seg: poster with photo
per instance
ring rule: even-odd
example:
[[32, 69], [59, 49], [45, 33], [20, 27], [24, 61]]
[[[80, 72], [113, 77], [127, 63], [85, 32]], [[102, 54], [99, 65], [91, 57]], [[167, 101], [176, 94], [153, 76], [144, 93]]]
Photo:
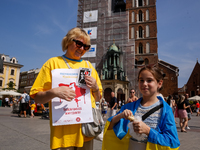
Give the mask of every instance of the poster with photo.
[[79, 69], [54, 69], [56, 70], [52, 70], [52, 88], [63, 86], [66, 86], [72, 88], [75, 92], [76, 96], [75, 97], [72, 101], [68, 101], [61, 99], [57, 97], [51, 100], [52, 107], [52, 125], [55, 126], [61, 125], [78, 124], [82, 123], [93, 122], [92, 109], [90, 93], [90, 89], [86, 86], [82, 87], [78, 86], [77, 80], [78, 76]]

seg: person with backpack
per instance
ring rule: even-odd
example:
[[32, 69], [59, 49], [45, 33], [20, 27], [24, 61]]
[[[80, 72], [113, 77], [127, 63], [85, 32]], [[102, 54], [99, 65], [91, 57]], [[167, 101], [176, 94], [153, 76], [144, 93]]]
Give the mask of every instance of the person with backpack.
[[25, 93], [23, 93], [18, 101], [19, 102], [20, 100], [20, 110], [21, 110], [19, 115], [18, 113], [18, 115], [20, 118], [23, 112], [24, 114], [25, 119], [26, 117], [26, 110], [28, 105], [29, 99], [30, 101], [30, 97], [27, 93], [25, 89], [24, 92]]

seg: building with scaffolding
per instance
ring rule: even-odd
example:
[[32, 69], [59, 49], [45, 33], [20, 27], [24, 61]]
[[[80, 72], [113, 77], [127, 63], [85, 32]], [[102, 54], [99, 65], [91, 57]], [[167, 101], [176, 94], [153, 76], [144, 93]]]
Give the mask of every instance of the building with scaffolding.
[[[90, 35], [91, 39], [91, 50], [84, 55], [83, 58], [90, 61], [96, 69], [101, 79], [104, 91], [104, 96], [108, 102], [109, 100], [110, 92], [114, 91], [117, 96], [118, 100], [127, 100], [129, 93], [129, 88], [134, 88], [137, 96], [141, 96], [138, 89], [137, 78], [138, 71], [141, 66], [148, 65], [153, 65], [158, 66], [159, 62], [158, 56], [157, 35], [156, 0], [78, 0], [77, 27], [83, 28]], [[120, 52], [120, 56], [115, 52], [113, 57], [108, 57], [108, 52], [114, 44]], [[116, 61], [120, 61], [120, 66], [109, 67], [113, 69], [108, 69], [108, 71], [105, 71], [105, 67], [106, 63], [110, 62], [110, 65], [114, 65]], [[120, 70], [124, 72], [124, 80], [114, 76], [117, 74], [117, 70]], [[176, 68], [172, 74], [174, 74], [174, 78], [177, 79], [177, 73], [178, 69]], [[105, 78], [106, 74], [108, 74], [107, 78]], [[160, 65], [161, 67], [164, 65]]]

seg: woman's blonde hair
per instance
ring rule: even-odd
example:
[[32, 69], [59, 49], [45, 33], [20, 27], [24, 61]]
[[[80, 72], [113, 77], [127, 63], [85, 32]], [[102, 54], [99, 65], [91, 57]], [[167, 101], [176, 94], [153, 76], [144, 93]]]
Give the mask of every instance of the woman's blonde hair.
[[178, 95], [178, 104], [180, 104], [185, 100], [185, 96], [183, 95]]
[[72, 44], [73, 41], [71, 40], [79, 38], [83, 38], [87, 45], [91, 45], [90, 41], [90, 37], [85, 30], [81, 29], [82, 28], [75, 27], [68, 31], [67, 35], [63, 38], [62, 42], [61, 46], [62, 44], [62, 51], [65, 52], [68, 48], [69, 45]]

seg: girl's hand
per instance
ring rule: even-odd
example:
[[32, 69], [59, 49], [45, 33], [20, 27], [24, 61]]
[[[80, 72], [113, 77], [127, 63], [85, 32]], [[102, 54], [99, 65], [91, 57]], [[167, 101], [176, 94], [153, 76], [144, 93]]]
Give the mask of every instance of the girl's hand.
[[88, 88], [92, 89], [92, 91], [97, 91], [99, 88], [95, 79], [91, 76], [85, 75], [85, 81]]
[[133, 126], [134, 132], [141, 134], [143, 133], [147, 135], [149, 135], [150, 129], [151, 128], [144, 123], [145, 122], [139, 121], [133, 121]]
[[125, 118], [127, 121], [128, 117], [128, 116], [132, 116], [133, 115], [131, 110], [126, 109], [120, 114], [122, 114], [122, 118]]
[[76, 95], [74, 90], [72, 88], [65, 86], [62, 86], [55, 88], [55, 92], [53, 92], [57, 95], [55, 96], [61, 98], [59, 99], [63, 99], [69, 101], [70, 101], [74, 99]]

